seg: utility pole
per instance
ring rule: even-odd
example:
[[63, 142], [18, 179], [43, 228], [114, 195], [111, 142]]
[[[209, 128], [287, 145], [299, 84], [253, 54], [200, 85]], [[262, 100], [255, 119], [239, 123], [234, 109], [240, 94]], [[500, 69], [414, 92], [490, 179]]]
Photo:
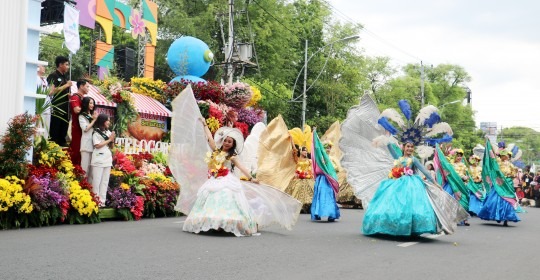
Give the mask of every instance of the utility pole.
[[234, 0], [229, 0], [229, 16], [228, 39], [228, 48], [226, 48], [226, 52], [225, 56], [226, 60], [226, 70], [227, 82], [228, 84], [232, 84], [233, 80], [233, 76], [234, 72], [232, 58], [234, 51], [234, 30], [233, 26], [234, 16]]
[[302, 125], [301, 129], [304, 133], [306, 109], [307, 101], [306, 86], [307, 88], [307, 72], [308, 54], [307, 56], [308, 48], [308, 41], [306, 38], [305, 43], [305, 52], [304, 71], [304, 79], [303, 88], [302, 107]]
[[424, 88], [424, 66], [422, 60], [421, 62], [420, 72], [420, 76], [421, 82], [420, 80], [421, 92], [421, 108], [423, 108], [425, 103]]

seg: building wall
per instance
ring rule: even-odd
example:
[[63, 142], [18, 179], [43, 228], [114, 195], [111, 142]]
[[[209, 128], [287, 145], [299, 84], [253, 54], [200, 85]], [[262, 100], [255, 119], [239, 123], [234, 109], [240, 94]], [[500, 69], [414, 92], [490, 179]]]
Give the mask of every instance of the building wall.
[[2, 40], [0, 43], [0, 60], [3, 64], [0, 68], [0, 134], [4, 133], [7, 127], [7, 123], [13, 116], [23, 113], [27, 111], [33, 115], [35, 112], [35, 108], [37, 69], [38, 64], [46, 65], [46, 63], [38, 61], [39, 43], [39, 37], [40, 33], [45, 31], [40, 25], [41, 0], [18, 0], [16, 1], [2, 1], [2, 7], [0, 10], [0, 34], [2, 34]]

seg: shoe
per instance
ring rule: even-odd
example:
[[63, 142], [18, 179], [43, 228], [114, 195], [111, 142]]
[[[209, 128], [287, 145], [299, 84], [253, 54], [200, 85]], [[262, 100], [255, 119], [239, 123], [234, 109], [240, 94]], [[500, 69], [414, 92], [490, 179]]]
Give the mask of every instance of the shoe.
[[470, 224], [466, 221], [464, 221], [463, 224], [465, 226], [470, 226]]
[[335, 220], [336, 219], [330, 218], [328, 218], [328, 222], [334, 222]]
[[504, 221], [503, 226], [508, 227], [508, 221]]

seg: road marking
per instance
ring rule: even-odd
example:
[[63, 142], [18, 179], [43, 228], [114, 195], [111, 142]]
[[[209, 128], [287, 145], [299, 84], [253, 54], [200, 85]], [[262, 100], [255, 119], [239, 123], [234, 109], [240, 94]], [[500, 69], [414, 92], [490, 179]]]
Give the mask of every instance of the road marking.
[[176, 221], [178, 222], [174, 222], [172, 223], [180, 224], [186, 222], [184, 221]]
[[404, 242], [406, 243], [402, 243], [396, 246], [400, 247], [407, 247], [418, 244], [420, 242]]

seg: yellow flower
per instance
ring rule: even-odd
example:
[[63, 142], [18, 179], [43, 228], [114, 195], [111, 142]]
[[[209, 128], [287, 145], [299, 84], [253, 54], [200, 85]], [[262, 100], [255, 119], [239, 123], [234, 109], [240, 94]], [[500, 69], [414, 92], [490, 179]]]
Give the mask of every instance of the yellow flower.
[[130, 186], [128, 184], [124, 183], [123, 182], [120, 186], [121, 188], [125, 190], [129, 190], [130, 188]]
[[213, 133], [219, 129], [221, 125], [220, 124], [219, 119], [218, 121], [215, 117], [211, 117], [207, 119], [206, 118], [206, 122], [210, 131]]
[[251, 88], [252, 94], [253, 92], [251, 99], [247, 104], [246, 106], [248, 107], [252, 107], [255, 105], [262, 99], [262, 95], [259, 89], [255, 86], [250, 86]]

